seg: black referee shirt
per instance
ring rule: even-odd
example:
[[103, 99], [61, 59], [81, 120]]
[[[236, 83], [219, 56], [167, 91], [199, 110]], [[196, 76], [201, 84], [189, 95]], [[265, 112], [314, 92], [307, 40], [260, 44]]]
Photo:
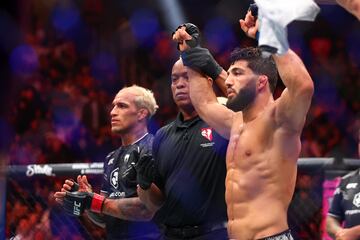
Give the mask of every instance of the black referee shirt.
[[[152, 144], [154, 138], [152, 134], [148, 134], [131, 145], [126, 146], [122, 146], [108, 155], [104, 164], [104, 177], [101, 192], [113, 199], [136, 197], [137, 193], [136, 189], [137, 185], [136, 178], [136, 171], [132, 165], [138, 161], [134, 156], [135, 151], [139, 152], [141, 157], [142, 155], [151, 153]], [[104, 215], [106, 226], [107, 239], [158, 239], [159, 233], [158, 228], [153, 221], [148, 222], [132, 221], [124, 220], [110, 216]]]
[[219, 135], [202, 120], [198, 116], [192, 119], [184, 122], [180, 113], [176, 120], [160, 129], [155, 136], [153, 150], [158, 177], [156, 183], [166, 195], [166, 200], [163, 207], [159, 211], [158, 216], [163, 219], [165, 225], [173, 227], [178, 227], [200, 225], [210, 223], [217, 223], [227, 221], [225, 198], [226, 152], [228, 141], [223, 138]]
[[336, 188], [329, 212], [328, 214], [340, 220], [341, 222], [344, 221], [345, 223], [344, 227], [349, 228], [360, 224], [360, 169], [352, 172], [342, 177], [338, 187]]

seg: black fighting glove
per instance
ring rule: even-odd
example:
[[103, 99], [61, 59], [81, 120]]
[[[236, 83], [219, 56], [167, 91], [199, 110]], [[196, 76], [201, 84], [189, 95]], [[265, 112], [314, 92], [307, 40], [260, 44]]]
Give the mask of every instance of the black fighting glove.
[[83, 214], [86, 209], [88, 209], [92, 211], [97, 213], [101, 213], [102, 208], [105, 198], [104, 196], [95, 193], [87, 192], [81, 192], [75, 191], [77, 192], [66, 192], [63, 203], [63, 207], [66, 213], [67, 213], [74, 216], [79, 216]]
[[141, 157], [135, 166], [137, 173], [137, 181], [140, 187], [144, 190], [146, 190], [150, 188], [151, 184], [154, 180], [155, 172], [154, 160], [152, 156], [153, 155], [146, 154]]
[[222, 71], [222, 67], [218, 64], [211, 54], [208, 49], [199, 47], [194, 47], [196, 48], [191, 48], [181, 53], [181, 57], [183, 61], [184, 66], [186, 66], [194, 69], [199, 70], [204, 74], [205, 74], [214, 80], [217, 78]]
[[[200, 32], [197, 26], [191, 23], [185, 23], [179, 26], [178, 27], [172, 35], [174, 35], [177, 30], [182, 27], [185, 27], [185, 31], [193, 38], [189, 40], [185, 40], [186, 44], [192, 48], [199, 46], [200, 46]], [[177, 48], [179, 51], [179, 45], [178, 43]]]
[[140, 156], [140, 150], [138, 146], [130, 153], [128, 160], [124, 164], [126, 167], [121, 176], [122, 179], [125, 184], [130, 187], [131, 186], [132, 186], [136, 187], [137, 183], [136, 181], [137, 175], [135, 167], [135, 165], [138, 161]]
[[74, 192], [79, 190], [79, 184], [72, 179], [68, 179], [73, 182], [73, 185], [71, 187], [70, 192]]
[[258, 17], [258, 7], [256, 3], [251, 3], [253, 4], [250, 4], [248, 11], [250, 11], [252, 16], [256, 18]]

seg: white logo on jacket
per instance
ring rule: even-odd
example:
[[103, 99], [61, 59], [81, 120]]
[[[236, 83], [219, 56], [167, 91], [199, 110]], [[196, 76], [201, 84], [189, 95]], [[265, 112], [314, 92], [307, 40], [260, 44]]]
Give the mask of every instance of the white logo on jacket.
[[108, 165], [110, 165], [114, 163], [114, 158], [112, 158], [108, 161]]
[[360, 207], [360, 193], [356, 193], [358, 194], [355, 194], [353, 199], [353, 203], [356, 207]]
[[114, 169], [111, 173], [110, 178], [110, 183], [116, 190], [118, 187], [118, 182], [119, 176], [118, 178], [119, 173], [118, 172], [119, 168]]
[[130, 154], [126, 154], [124, 157], [124, 162], [126, 165], [129, 159], [130, 155]]
[[356, 188], [357, 187], [357, 183], [349, 183], [346, 185], [346, 189]]

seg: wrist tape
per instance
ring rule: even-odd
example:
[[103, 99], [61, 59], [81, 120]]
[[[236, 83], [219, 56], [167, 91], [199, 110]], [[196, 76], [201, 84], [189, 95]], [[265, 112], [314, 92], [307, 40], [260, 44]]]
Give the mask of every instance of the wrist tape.
[[92, 211], [97, 213], [101, 213], [102, 212], [102, 208], [105, 198], [104, 196], [100, 195], [95, 193], [92, 198], [90, 209]]

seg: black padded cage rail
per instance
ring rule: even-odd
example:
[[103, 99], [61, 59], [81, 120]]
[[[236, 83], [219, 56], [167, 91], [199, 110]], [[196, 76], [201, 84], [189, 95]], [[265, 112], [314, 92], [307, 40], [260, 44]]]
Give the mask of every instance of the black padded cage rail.
[[[323, 216], [324, 182], [345, 174], [360, 167], [360, 159], [354, 159], [346, 158], [342, 159], [332, 158], [300, 158], [297, 163], [298, 169], [297, 183], [291, 203], [289, 207], [288, 215], [289, 225], [295, 239], [322, 239], [324, 229], [322, 225], [324, 218]], [[57, 179], [73, 178], [79, 175], [86, 175], [96, 181], [95, 184], [99, 185], [101, 181], [103, 172], [103, 163], [99, 162], [93, 163], [71, 163], [49, 164], [12, 165], [0, 167], [1, 204], [0, 207], [0, 239], [6, 239], [5, 233], [7, 216], [5, 216], [6, 208], [6, 201], [11, 202], [16, 194], [13, 189], [5, 186], [11, 186], [11, 182], [22, 184], [23, 190], [27, 192], [34, 201], [29, 202], [28, 206], [34, 205], [37, 196], [27, 187], [37, 181], [51, 183]], [[80, 225], [79, 230], [71, 230], [87, 239], [97, 239], [102, 237], [93, 234], [98, 232], [98, 229], [93, 229], [92, 226], [81, 218], [74, 223]], [[67, 216], [58, 215], [57, 220], [57, 225], [63, 224], [63, 219]], [[310, 179], [311, 185], [306, 190], [302, 184], [308, 179]], [[304, 193], [308, 195], [304, 199]], [[57, 214], [61, 214], [60, 210]]]

